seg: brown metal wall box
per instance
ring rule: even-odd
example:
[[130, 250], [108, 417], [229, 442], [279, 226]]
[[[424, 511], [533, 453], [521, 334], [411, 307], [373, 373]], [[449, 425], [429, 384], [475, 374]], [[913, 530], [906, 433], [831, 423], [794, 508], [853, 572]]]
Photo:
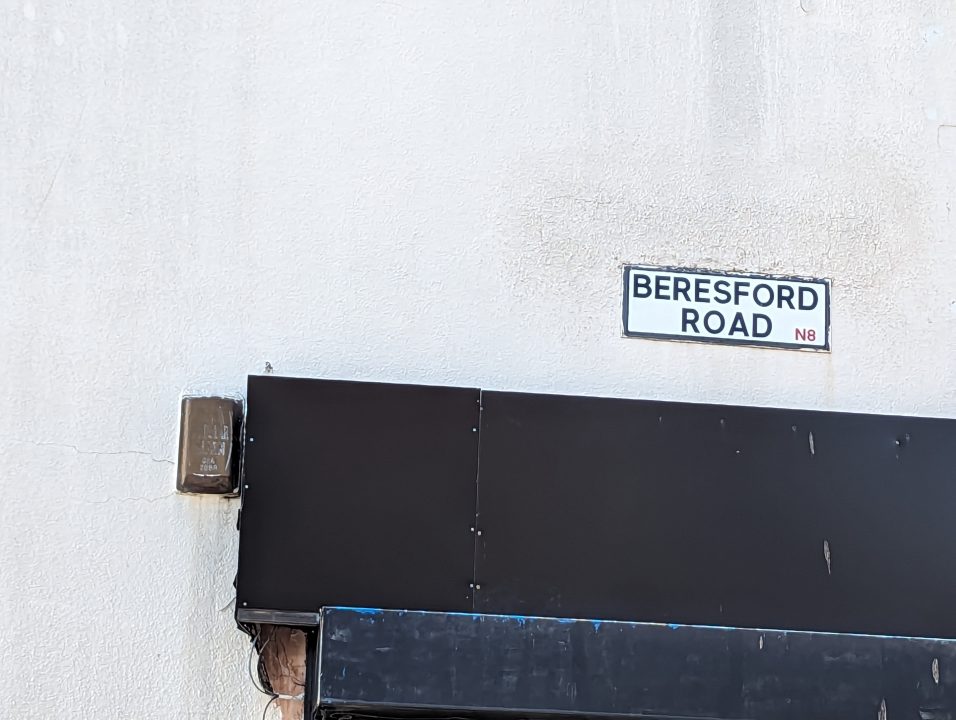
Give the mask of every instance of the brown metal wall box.
[[233, 398], [221, 397], [183, 397], [181, 407], [178, 472], [177, 477], [177, 491], [200, 494], [231, 494], [236, 492], [238, 484], [242, 421], [242, 401]]

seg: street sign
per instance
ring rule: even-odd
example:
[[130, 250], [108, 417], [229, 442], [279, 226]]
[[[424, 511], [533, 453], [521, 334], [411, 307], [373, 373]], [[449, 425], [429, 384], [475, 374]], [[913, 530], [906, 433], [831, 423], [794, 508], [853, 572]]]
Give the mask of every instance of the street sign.
[[678, 268], [629, 265], [624, 268], [623, 330], [626, 337], [632, 337], [825, 351], [830, 351], [829, 324], [830, 280]]

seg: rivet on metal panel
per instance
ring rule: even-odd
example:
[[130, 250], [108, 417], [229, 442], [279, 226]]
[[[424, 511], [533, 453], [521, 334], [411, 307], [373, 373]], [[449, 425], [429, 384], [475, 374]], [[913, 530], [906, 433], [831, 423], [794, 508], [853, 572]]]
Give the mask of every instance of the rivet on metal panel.
[[472, 427], [472, 432], [477, 432], [477, 427]]
[[480, 590], [481, 588], [480, 584], [477, 584], [474, 586], [476, 590]]
[[253, 437], [249, 437], [248, 439], [250, 443], [253, 443], [255, 440], [255, 438]]
[[482, 531], [480, 530], [478, 530], [477, 533], [478, 536], [481, 536], [482, 535]]
[[470, 527], [470, 532], [474, 533], [475, 531], [475, 527]]

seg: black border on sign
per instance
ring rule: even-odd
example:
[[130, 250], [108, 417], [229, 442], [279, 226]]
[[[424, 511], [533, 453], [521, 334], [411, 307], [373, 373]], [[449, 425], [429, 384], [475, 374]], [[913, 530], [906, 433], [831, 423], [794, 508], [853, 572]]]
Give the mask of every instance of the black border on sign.
[[[823, 352], [831, 352], [830, 321], [830, 295], [831, 281], [827, 278], [814, 278], [802, 276], [792, 276], [763, 273], [749, 273], [726, 271], [718, 271], [702, 268], [624, 264], [623, 269], [623, 337], [696, 343], [704, 343], [743, 346], [758, 348], [768, 348]], [[766, 342], [760, 343], [749, 340], [679, 335], [628, 331], [628, 296], [630, 272], [638, 269], [659, 272], [694, 274], [707, 276], [773, 280], [823, 285], [825, 292], [825, 342], [823, 346], [794, 343]]]

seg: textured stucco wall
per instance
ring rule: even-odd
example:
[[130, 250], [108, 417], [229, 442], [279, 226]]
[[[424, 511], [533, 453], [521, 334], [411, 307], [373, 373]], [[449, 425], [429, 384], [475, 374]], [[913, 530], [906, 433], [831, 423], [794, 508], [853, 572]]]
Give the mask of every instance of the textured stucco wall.
[[[0, 718], [49, 718], [63, 704], [90, 718], [256, 718], [263, 706], [245, 674], [246, 643], [231, 621], [237, 502], [173, 495], [177, 399], [183, 389], [242, 392], [245, 376], [271, 362], [280, 374], [473, 385], [495, 388], [953, 416], [956, 411], [956, 196], [956, 8], [950, 0], [801, 0], [418, 2], [84, 1], [2, 0], [0, 15]], [[816, 354], [621, 339], [620, 266], [625, 260], [832, 277], [834, 353]]]

